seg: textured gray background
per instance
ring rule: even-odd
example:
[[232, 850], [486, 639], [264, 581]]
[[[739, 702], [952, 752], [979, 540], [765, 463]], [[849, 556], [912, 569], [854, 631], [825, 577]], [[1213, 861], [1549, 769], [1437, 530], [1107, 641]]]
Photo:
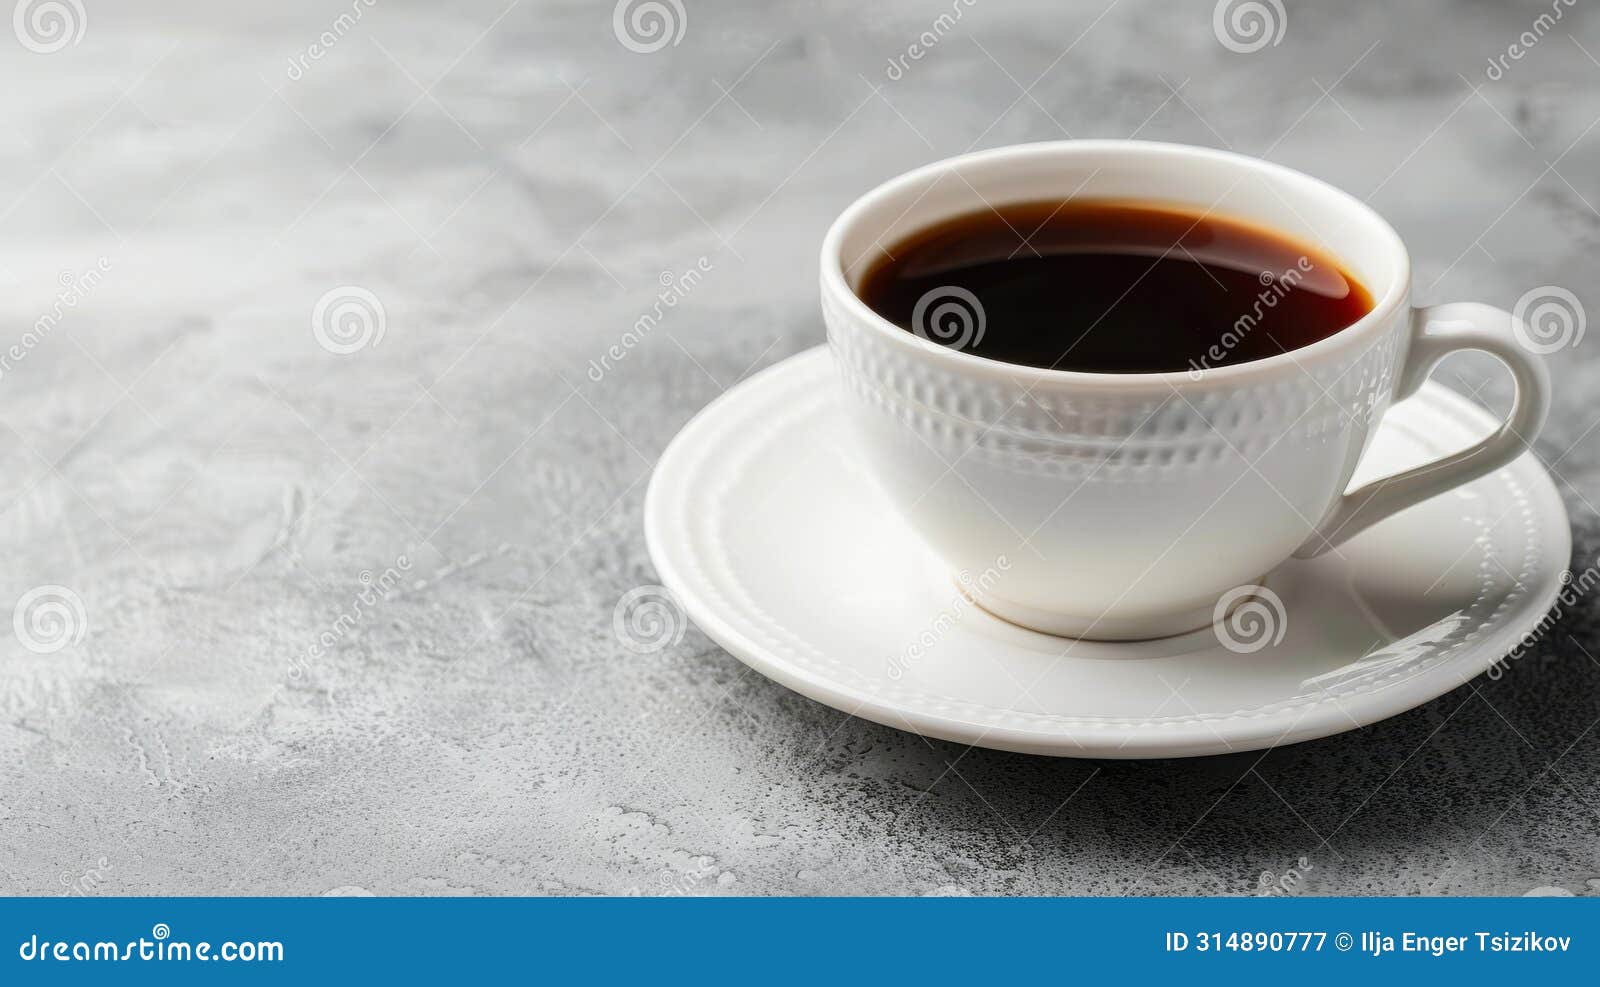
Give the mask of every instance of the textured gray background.
[[[60, 584], [82, 601], [82, 638], [48, 654], [0, 638], [0, 888], [13, 893], [740, 893], [1254, 893], [1259, 874], [1311, 863], [1299, 890], [1320, 893], [1594, 893], [1600, 873], [1600, 636], [1595, 603], [1584, 601], [1512, 670], [1363, 731], [1267, 753], [1193, 761], [1095, 764], [968, 750], [850, 719], [763, 680], [691, 629], [678, 645], [648, 656], [625, 651], [611, 629], [618, 597], [656, 579], [641, 539], [640, 506], [654, 457], [692, 414], [738, 379], [823, 340], [814, 298], [815, 248], [829, 220], [857, 193], [908, 167], [967, 149], [1070, 135], [1170, 139], [1263, 154], [1367, 196], [1414, 248], [1419, 303], [1471, 297], [1509, 306], [1528, 289], [1561, 284], [1595, 309], [1600, 155], [1600, 14], [1572, 10], [1496, 83], [1484, 71], [1548, 4], [1287, 2], [1282, 42], [1250, 55], [1228, 51], [1212, 32], [1212, 4], [977, 1], [898, 82], [885, 69], [950, 3], [760, 5], [689, 0], [681, 43], [647, 55], [629, 52], [612, 32], [612, 3], [378, 1], [292, 80], [289, 65], [350, 7], [345, 3], [124, 5], [86, 0], [84, 36], [56, 53], [34, 54], [0, 32], [0, 199], [3, 342], [18, 340], [101, 257], [110, 270], [0, 377], [1, 601]], [[1555, 354], [1556, 412], [1538, 447], [1572, 512], [1579, 567], [1600, 549], [1594, 341]], [[311, 332], [318, 298], [347, 285], [371, 291], [384, 308], [382, 341], [345, 356], [327, 352]], [[653, 304], [662, 272], [680, 274], [705, 256], [713, 272], [598, 385], [585, 369]], [[308, 650], [402, 554], [405, 586], [343, 623], [335, 646], [313, 659]], [[1493, 403], [1505, 401], [1505, 380], [1463, 359], [1442, 378]]]

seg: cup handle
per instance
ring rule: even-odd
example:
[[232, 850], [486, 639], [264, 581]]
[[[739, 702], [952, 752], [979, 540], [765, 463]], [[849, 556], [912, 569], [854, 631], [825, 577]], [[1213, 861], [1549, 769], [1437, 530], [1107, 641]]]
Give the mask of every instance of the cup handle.
[[1542, 359], [1519, 344], [1513, 329], [1515, 316], [1494, 306], [1472, 302], [1458, 302], [1412, 309], [1411, 345], [1393, 399], [1397, 401], [1413, 396], [1442, 358], [1456, 351], [1475, 350], [1494, 356], [1511, 372], [1515, 383], [1515, 402], [1498, 431], [1467, 449], [1369, 483], [1342, 496], [1293, 557], [1305, 559], [1320, 555], [1383, 518], [1504, 466], [1530, 446], [1546, 418], [1550, 402], [1549, 376]]

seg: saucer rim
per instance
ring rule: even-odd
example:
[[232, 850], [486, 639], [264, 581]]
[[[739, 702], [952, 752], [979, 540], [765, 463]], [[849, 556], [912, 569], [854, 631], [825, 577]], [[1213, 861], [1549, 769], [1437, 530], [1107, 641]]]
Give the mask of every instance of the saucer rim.
[[[1523, 591], [1522, 618], [1499, 623], [1474, 641], [1457, 643], [1458, 654], [1429, 670], [1363, 695], [1364, 705], [1353, 713], [1335, 702], [1311, 703], [1298, 713], [1285, 709], [1220, 714], [1189, 723], [1154, 721], [1095, 722], [1080, 719], [1069, 729], [1034, 729], [984, 722], [952, 714], [909, 708], [891, 699], [855, 690], [821, 672], [803, 667], [748, 636], [701, 593], [667, 547], [667, 526], [682, 521], [665, 513], [666, 485], [677, 475], [685, 478], [684, 461], [705, 430], [738, 402], [748, 400], [774, 377], [803, 372], [802, 364], [832, 360], [826, 343], [788, 357], [742, 381], [697, 412], [677, 433], [658, 459], [643, 505], [647, 548], [661, 581], [705, 635], [752, 669], [798, 693], [848, 714], [930, 738], [1020, 753], [1054, 756], [1125, 759], [1202, 756], [1259, 750], [1331, 736], [1378, 723], [1461, 687], [1494, 665], [1529, 632], [1541, 624], [1560, 590], [1571, 552], [1570, 519], [1547, 471], [1529, 452], [1477, 484], [1507, 471], [1517, 474], [1534, 515], [1543, 519], [1533, 535], [1557, 560], [1539, 582]], [[1487, 430], [1500, 424], [1490, 413], [1442, 384], [1429, 382], [1415, 398]], [[1228, 722], [1226, 739], [1215, 727]]]

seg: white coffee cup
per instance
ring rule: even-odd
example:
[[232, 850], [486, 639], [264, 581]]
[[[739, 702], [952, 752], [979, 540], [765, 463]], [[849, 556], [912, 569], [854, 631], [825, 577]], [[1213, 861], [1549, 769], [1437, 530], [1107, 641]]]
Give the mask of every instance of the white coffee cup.
[[[1016, 624], [1057, 635], [1112, 640], [1167, 636], [1210, 624], [1220, 601], [1291, 557], [1317, 556], [1386, 516], [1508, 464], [1534, 439], [1547, 414], [1550, 384], [1541, 360], [1517, 344], [1508, 312], [1479, 302], [1410, 307], [1411, 267], [1398, 234], [1363, 202], [1316, 179], [1270, 162], [1204, 148], [1135, 141], [1068, 141], [1001, 148], [940, 161], [886, 182], [851, 204], [828, 231], [821, 252], [821, 298], [831, 347], [843, 379], [847, 412], [866, 462], [894, 504], [955, 574], [984, 572], [998, 578], [963, 581], [980, 606]], [[1008, 203], [1069, 198], [1137, 199], [1174, 203], [1249, 221], [1324, 248], [1370, 290], [1375, 307], [1355, 324], [1308, 346], [1262, 360], [1167, 373], [1087, 373], [1005, 364], [932, 342], [880, 318], [855, 293], [867, 266], [907, 235], [952, 217]], [[1440, 359], [1457, 350], [1479, 350], [1500, 359], [1516, 380], [1515, 403], [1500, 430], [1467, 450], [1346, 492], [1356, 466], [1388, 405], [1414, 393]]]

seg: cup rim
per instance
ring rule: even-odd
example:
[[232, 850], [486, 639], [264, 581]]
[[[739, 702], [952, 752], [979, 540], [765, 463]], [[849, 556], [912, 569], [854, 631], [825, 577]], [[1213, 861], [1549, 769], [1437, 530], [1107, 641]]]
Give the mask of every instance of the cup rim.
[[[1239, 382], [1244, 378], [1272, 377], [1291, 372], [1305, 372], [1306, 361], [1321, 361], [1375, 337], [1409, 298], [1411, 275], [1410, 256], [1398, 233], [1378, 212], [1351, 194], [1302, 171], [1247, 155], [1200, 146], [1158, 141], [1085, 139], [1014, 144], [945, 158], [893, 177], [858, 197], [834, 220], [823, 240], [820, 265], [823, 287], [861, 324], [900, 347], [947, 365], [953, 371], [1027, 381], [1030, 386], [1052, 384], [1092, 388], [1146, 388], [1156, 384], [1185, 390]], [[1143, 373], [1108, 373], [1037, 367], [1003, 362], [943, 346], [902, 329], [870, 308], [846, 282], [842, 252], [843, 241], [863, 215], [881, 200], [965, 166], [986, 166], [1021, 157], [1120, 152], [1206, 158], [1236, 168], [1255, 170], [1334, 198], [1346, 208], [1362, 213], [1381, 237], [1387, 240], [1400, 266], [1368, 313], [1355, 322], [1311, 344], [1260, 359], [1215, 367]]]

